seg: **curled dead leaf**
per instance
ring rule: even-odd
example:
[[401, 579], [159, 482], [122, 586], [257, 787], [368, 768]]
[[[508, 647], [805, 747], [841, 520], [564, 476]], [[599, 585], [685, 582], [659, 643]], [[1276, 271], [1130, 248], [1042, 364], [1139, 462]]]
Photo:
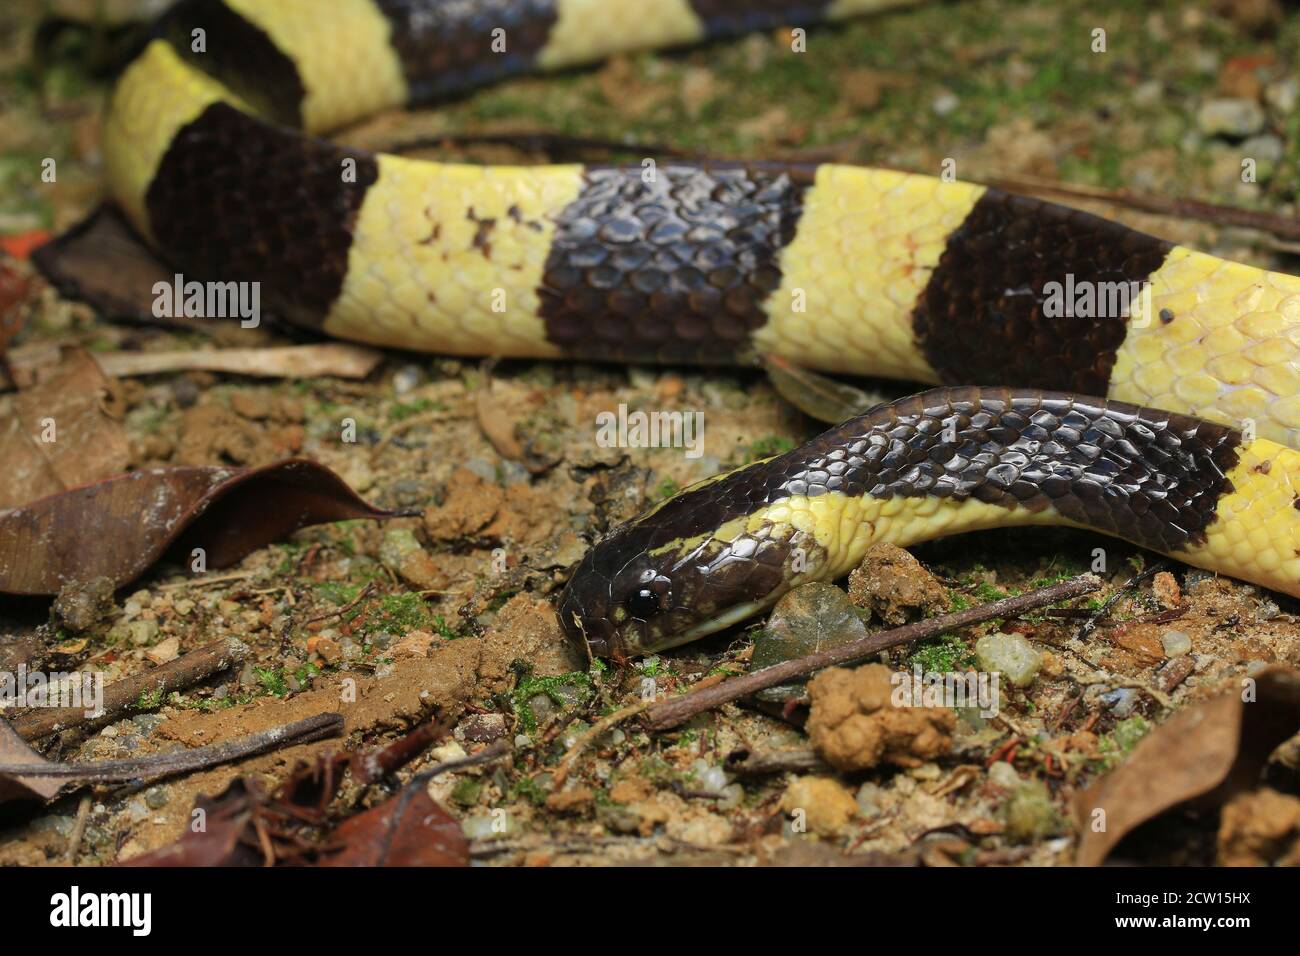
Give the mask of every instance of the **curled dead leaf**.
[[65, 583], [105, 576], [119, 586], [135, 579], [167, 553], [183, 559], [187, 568], [194, 549], [201, 548], [207, 569], [227, 566], [253, 551], [307, 525], [354, 519], [382, 519], [398, 515], [369, 506], [327, 467], [305, 459], [290, 459], [260, 468], [173, 467], [143, 470], [59, 493], [0, 513], [0, 593], [55, 596]]
[[460, 825], [448, 812], [433, 801], [423, 786], [409, 786], [383, 804], [344, 820], [333, 833], [331, 842], [343, 845], [340, 851], [324, 858], [321, 865], [334, 867], [343, 866], [467, 866], [469, 862], [469, 845]]
[[1300, 670], [1276, 665], [1259, 673], [1238, 691], [1226, 693], [1184, 708], [1141, 740], [1125, 762], [1076, 798], [1074, 807], [1081, 834], [1076, 863], [1088, 866], [1101, 864], [1124, 837], [1140, 825], [1177, 806], [1187, 804], [1202, 808], [1216, 808], [1235, 794], [1254, 787], [1273, 749], [1300, 730]]
[[[50, 777], [22, 777], [0, 774], [0, 803], [23, 799], [46, 800], [53, 796], [62, 786], [64, 781]], [[7, 721], [0, 719], [0, 763], [45, 764], [46, 759], [33, 749], [15, 732]]]
[[0, 477], [0, 508], [15, 507], [45, 496], [121, 472], [127, 465], [129, 452], [122, 420], [126, 409], [117, 380], [106, 377], [89, 353], [79, 350], [65, 350], [46, 376], [6, 400], [13, 408], [0, 425], [0, 460], [6, 465]]

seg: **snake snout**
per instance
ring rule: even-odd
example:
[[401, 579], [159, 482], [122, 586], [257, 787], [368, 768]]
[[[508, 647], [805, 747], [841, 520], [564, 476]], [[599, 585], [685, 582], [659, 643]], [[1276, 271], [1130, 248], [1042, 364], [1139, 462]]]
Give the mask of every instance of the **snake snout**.
[[609, 656], [614, 633], [613, 623], [608, 619], [609, 596], [608, 581], [588, 567], [588, 560], [583, 560], [560, 596], [557, 612], [560, 624], [567, 638], [583, 649], [589, 658]]

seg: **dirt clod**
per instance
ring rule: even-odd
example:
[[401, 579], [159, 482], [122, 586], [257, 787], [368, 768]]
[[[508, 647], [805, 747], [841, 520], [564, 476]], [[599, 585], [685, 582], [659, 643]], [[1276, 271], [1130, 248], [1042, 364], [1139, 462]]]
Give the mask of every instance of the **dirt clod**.
[[949, 610], [948, 594], [944, 586], [907, 551], [892, 544], [879, 544], [871, 547], [861, 565], [849, 575], [849, 596], [855, 606], [868, 610], [887, 626], [897, 626]]
[[861, 770], [873, 767], [882, 761], [905, 767], [914, 767], [949, 752], [952, 742], [951, 734], [956, 725], [956, 717], [950, 709], [934, 707], [896, 707], [891, 700], [894, 689], [890, 670], [882, 664], [870, 664], [854, 670], [834, 668], [823, 671], [809, 685], [813, 705], [806, 727], [814, 747], [828, 763], [842, 770]]
[[1300, 798], [1267, 788], [1239, 795], [1223, 807], [1217, 840], [1218, 863], [1228, 866], [1300, 866]]
[[110, 613], [113, 607], [114, 585], [108, 577], [98, 576], [83, 584], [71, 582], [61, 589], [53, 604], [53, 610], [56, 620], [69, 631], [82, 632], [90, 630]]
[[796, 825], [804, 822], [808, 830], [821, 836], [834, 837], [860, 812], [851, 792], [837, 780], [829, 777], [807, 776], [795, 779], [787, 788], [780, 803], [781, 810], [788, 815], [794, 816]]

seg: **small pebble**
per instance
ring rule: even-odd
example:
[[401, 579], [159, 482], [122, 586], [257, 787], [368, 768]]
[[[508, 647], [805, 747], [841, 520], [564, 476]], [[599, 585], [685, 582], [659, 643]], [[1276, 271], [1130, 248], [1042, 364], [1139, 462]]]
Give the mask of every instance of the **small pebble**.
[[1273, 620], [1281, 614], [1281, 610], [1278, 604], [1272, 600], [1265, 598], [1260, 603], [1253, 613], [1255, 620], [1261, 622], [1265, 622]]
[[958, 108], [960, 104], [960, 99], [953, 93], [945, 90], [936, 95], [931, 103], [931, 107], [934, 113], [939, 116], [945, 116], [950, 114]]
[[[830, 583], [815, 582], [796, 587], [779, 600], [755, 642], [751, 663], [756, 670], [843, 644], [867, 636], [866, 628], [846, 592]], [[761, 691], [756, 695], [761, 701], [778, 702], [806, 696], [806, 690], [800, 685], [783, 685]]]
[[1280, 117], [1290, 118], [1300, 106], [1300, 79], [1292, 76], [1269, 83], [1265, 89], [1264, 96], [1267, 105]]
[[1260, 132], [1265, 124], [1265, 113], [1256, 101], [1245, 99], [1212, 99], [1204, 102], [1197, 113], [1197, 123], [1200, 130], [1207, 135], [1237, 138], [1244, 138]]
[[990, 782], [1005, 789], [1013, 790], [1019, 786], [1022, 781], [1020, 776], [1013, 766], [1005, 761], [998, 761], [988, 768], [987, 776]]
[[161, 786], [156, 786], [145, 791], [144, 797], [146, 805], [152, 809], [160, 809], [167, 804], [169, 797], [168, 788]]
[[1163, 633], [1161, 637], [1161, 642], [1166, 656], [1171, 658], [1189, 653], [1192, 647], [1191, 639], [1186, 633], [1176, 630], [1170, 630]]
[[462, 821], [461, 826], [466, 838], [472, 840], [486, 840], [505, 835], [509, 828], [509, 815], [504, 816], [480, 816], [470, 817]]
[[141, 734], [146, 735], [150, 734], [158, 728], [166, 719], [162, 714], [147, 713], [134, 716], [131, 720]]
[[694, 789], [703, 793], [714, 794], [721, 794], [729, 783], [729, 779], [722, 767], [708, 763], [702, 758], [697, 758], [693, 763], [691, 768], [694, 773]]
[[1003, 677], [1017, 687], [1025, 687], [1032, 683], [1042, 664], [1042, 656], [1027, 639], [1020, 635], [996, 632], [980, 638], [976, 643], [975, 651], [979, 667], [984, 671], [1001, 673]]
[[883, 789], [877, 784], [869, 781], [861, 785], [857, 791], [855, 798], [863, 817], [872, 817], [881, 813], [880, 800], [884, 793]]
[[414, 390], [423, 381], [423, 371], [418, 365], [405, 365], [394, 374], [392, 384], [394, 392], [399, 395], [404, 395]]
[[1100, 700], [1112, 713], [1116, 717], [1122, 719], [1129, 717], [1133, 712], [1139, 701], [1138, 692], [1133, 688], [1118, 688], [1107, 692], [1101, 696]]
[[731, 810], [737, 808], [741, 803], [744, 797], [744, 789], [742, 785], [738, 783], [731, 783], [722, 790], [720, 799], [714, 804], [718, 810]]

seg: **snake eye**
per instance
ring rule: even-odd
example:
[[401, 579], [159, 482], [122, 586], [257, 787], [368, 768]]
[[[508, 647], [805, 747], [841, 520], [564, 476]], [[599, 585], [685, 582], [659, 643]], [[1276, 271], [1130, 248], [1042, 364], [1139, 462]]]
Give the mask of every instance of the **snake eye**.
[[632, 617], [642, 620], [647, 620], [657, 614], [661, 608], [659, 596], [649, 587], [642, 587], [627, 599], [626, 608]]

